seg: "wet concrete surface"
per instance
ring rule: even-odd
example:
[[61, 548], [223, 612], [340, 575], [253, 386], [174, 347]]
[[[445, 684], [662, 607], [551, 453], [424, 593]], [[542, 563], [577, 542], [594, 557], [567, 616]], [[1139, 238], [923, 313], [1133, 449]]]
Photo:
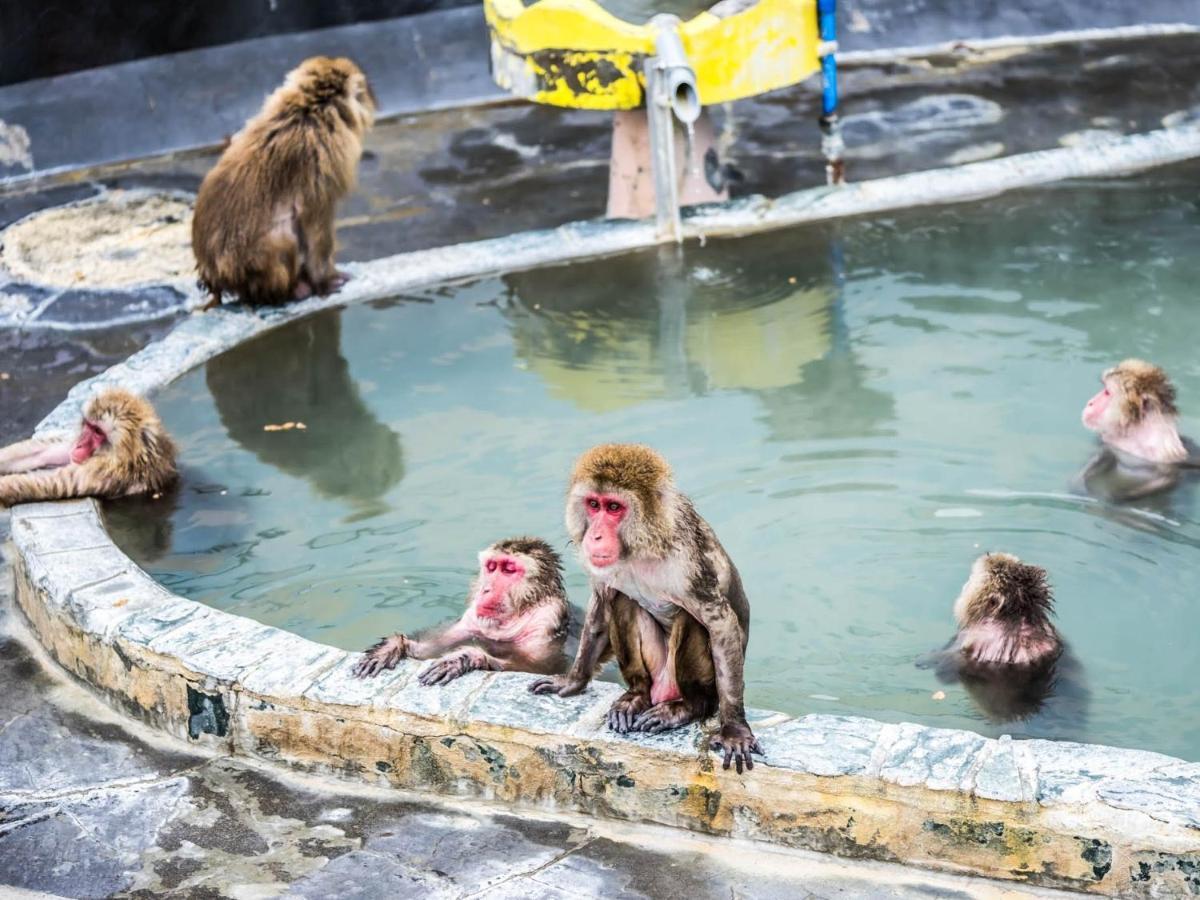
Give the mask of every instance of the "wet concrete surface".
[[569, 817], [514, 815], [486, 804], [435, 804], [388, 791], [278, 775], [226, 757], [206, 755], [189, 746], [126, 723], [35, 654], [11, 600], [11, 572], [5, 569], [0, 594], [0, 896], [13, 887], [70, 897], [303, 898], [630, 898], [883, 898], [1062, 897], [1061, 893], [776, 849], [673, 832], [666, 829]]
[[[841, 77], [848, 176], [861, 180], [1151, 130], [1200, 117], [1200, 34], [1186, 34], [980, 51], [965, 49], [936, 56], [845, 66]], [[512, 103], [407, 116], [380, 124], [368, 138], [357, 190], [341, 205], [338, 224], [341, 259], [360, 260], [602, 217], [606, 201], [611, 120], [610, 114]], [[824, 163], [819, 144], [817, 79], [802, 85], [714, 109], [722, 157], [742, 174], [731, 193], [775, 196], [824, 183]], [[194, 192], [218, 153], [214, 150], [86, 170], [0, 189], [0, 227], [45, 207], [130, 187]], [[181, 297], [165, 287], [119, 292], [68, 291], [46, 306], [46, 288], [25, 281], [0, 282], [0, 318], [20, 319], [24, 309], [46, 326], [77, 328], [126, 316], [141, 303], [146, 318], [173, 313]]]
[[[1200, 116], [1200, 34], [1147, 39], [1123, 39], [979, 53], [967, 50], [944, 56], [844, 67], [842, 81], [849, 176], [857, 180], [946, 164], [1146, 130]], [[338, 229], [342, 258], [356, 260], [544, 227], [602, 215], [606, 199], [610, 116], [516, 103], [409, 116], [380, 124], [369, 138], [357, 191], [342, 205]], [[0, 387], [0, 442], [26, 434], [73, 384], [119, 360], [168, 330], [174, 316], [141, 325], [104, 328], [103, 323], [141, 303], [151, 315], [178, 303], [173, 291], [165, 288], [136, 291], [63, 292], [45, 316], [56, 325], [91, 330], [68, 332], [40, 328], [0, 328]], [[715, 110], [723, 155], [744, 174], [733, 193], [774, 195], [823, 183], [823, 165], [815, 121], [817, 110], [816, 80], [803, 85]], [[134, 164], [96, 169], [0, 189], [0, 228], [35, 211], [112, 190], [139, 187], [195, 191], [216, 153], [164, 156]], [[48, 295], [46, 287], [0, 283], [0, 321], [20, 319], [5, 313], [37, 306]]]

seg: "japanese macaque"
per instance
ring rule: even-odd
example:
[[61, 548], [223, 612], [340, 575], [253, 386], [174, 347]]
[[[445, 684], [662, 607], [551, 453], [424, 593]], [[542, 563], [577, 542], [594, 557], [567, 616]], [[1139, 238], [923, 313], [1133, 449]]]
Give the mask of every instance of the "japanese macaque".
[[1003, 552], [979, 556], [953, 607], [959, 630], [947, 647], [922, 664], [936, 668], [937, 677], [944, 682], [961, 682], [991, 721], [1002, 722], [1025, 719], [1039, 711], [1058, 680], [1057, 664], [1064, 651], [1064, 643], [1052, 622], [1053, 600], [1045, 570]]
[[334, 218], [336, 202], [354, 187], [364, 134], [373, 125], [376, 101], [366, 77], [351, 59], [312, 57], [287, 74], [284, 84], [268, 97], [261, 111], [237, 133], [202, 183], [197, 196], [192, 227], [192, 242], [201, 286], [211, 294], [209, 308], [220, 303], [222, 295], [233, 295], [252, 305], [273, 304], [338, 290], [348, 277], [335, 268]]
[[0, 506], [8, 507], [19, 503], [85, 497], [114, 498], [136, 494], [162, 492], [176, 478], [176, 448], [148, 401], [121, 389], [107, 389], [90, 400], [84, 410], [79, 432], [73, 438], [60, 440], [27, 440], [0, 451]]
[[419, 637], [397, 634], [383, 639], [366, 651], [353, 670], [358, 677], [371, 677], [405, 659], [437, 660], [418, 675], [421, 685], [445, 684], [473, 670], [516, 671], [544, 674], [564, 671], [566, 667], [565, 643], [568, 635], [569, 615], [560, 557], [546, 542], [536, 538], [521, 537], [496, 542], [479, 553], [479, 573], [473, 584], [464, 615], [454, 623], [434, 629]]
[[1102, 390], [1089, 400], [1082, 413], [1083, 425], [1099, 434], [1104, 446], [1081, 473], [1080, 480], [1089, 493], [1115, 500], [1136, 499], [1173, 486], [1179, 479], [1179, 465], [1196, 465], [1199, 461], [1195, 449], [1178, 431], [1175, 387], [1161, 368], [1137, 359], [1129, 359], [1102, 373]]
[[1035, 666], [1058, 656], [1062, 649], [1062, 641], [1051, 620], [1053, 613], [1053, 599], [1044, 568], [1023, 563], [1015, 556], [1003, 552], [982, 555], [974, 562], [970, 575], [954, 605], [958, 629], [953, 645], [970, 665]]
[[591, 595], [575, 660], [567, 674], [534, 681], [531, 691], [569, 696], [583, 692], [600, 664], [614, 655], [628, 690], [614, 702], [607, 715], [608, 726], [619, 733], [634, 731], [653, 733], [683, 726], [719, 711], [720, 732], [711, 739], [711, 748], [724, 753], [723, 768], [753, 769], [752, 753], [763, 753], [745, 717], [743, 670], [749, 623], [749, 606], [737, 569], [712, 530], [674, 484], [670, 467], [658, 453], [645, 446], [612, 444], [597, 446], [580, 457], [572, 474], [566, 504], [566, 525], [591, 581]]

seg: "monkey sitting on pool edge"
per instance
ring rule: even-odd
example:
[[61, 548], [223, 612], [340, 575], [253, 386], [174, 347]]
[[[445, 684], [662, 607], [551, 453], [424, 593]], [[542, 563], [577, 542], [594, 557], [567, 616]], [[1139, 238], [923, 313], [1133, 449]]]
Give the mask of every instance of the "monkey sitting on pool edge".
[[335, 268], [335, 204], [354, 187], [364, 134], [373, 124], [377, 102], [365, 76], [353, 61], [343, 58], [312, 57], [287, 74], [284, 84], [268, 97], [261, 110], [232, 139], [215, 166], [204, 178], [196, 198], [192, 227], [192, 243], [201, 286], [212, 295], [206, 309], [218, 305], [226, 293], [253, 305], [274, 304], [338, 290], [349, 277]]
[[745, 718], [743, 670], [749, 623], [749, 605], [737, 569], [706, 521], [698, 514], [689, 498], [675, 488], [668, 463], [654, 450], [639, 445], [606, 444], [595, 447], [578, 458], [571, 478], [566, 505], [566, 525], [591, 581], [591, 595], [575, 660], [568, 673], [535, 681], [529, 690], [570, 697], [584, 691], [600, 664], [614, 654], [628, 690], [611, 706], [606, 721], [614, 732], [656, 732], [681, 727], [719, 711], [720, 730], [709, 746], [724, 754], [723, 769], [735, 761], [737, 772], [753, 768], [752, 753], [763, 753]]
[[136, 494], [162, 492], [177, 478], [175, 446], [150, 404], [144, 399], [120, 388], [103, 390], [86, 404], [78, 433], [70, 439], [24, 441], [0, 450], [0, 506], [7, 507], [20, 503], [85, 497], [116, 498]]
[[498, 541], [479, 553], [479, 572], [473, 584], [463, 616], [451, 624], [437, 627], [418, 637], [398, 633], [369, 647], [352, 671], [360, 678], [371, 677], [407, 658], [423, 660], [438, 659], [421, 673], [418, 680], [424, 685], [445, 684], [473, 670], [516, 671], [545, 674], [565, 671], [570, 613], [563, 584], [561, 558], [546, 542], [536, 538], [522, 537]]
[[994, 723], [1021, 721], [1036, 715], [1059, 688], [1060, 675], [1067, 673], [1078, 679], [1078, 664], [1073, 660], [1052, 620], [1053, 598], [1044, 569], [1021, 562], [1017, 557], [1004, 553], [991, 553], [976, 558], [969, 576], [953, 606], [959, 631], [944, 649], [919, 662], [922, 668], [934, 668], [936, 677], [943, 683], [961, 682], [986, 717]]
[[1128, 359], [1102, 373], [1102, 389], [1087, 402], [1082, 414], [1083, 425], [1099, 434], [1103, 446], [1077, 477], [1078, 484], [1090, 495], [1116, 502], [1137, 499], [1171, 488], [1179, 481], [1182, 469], [1200, 467], [1200, 453], [1192, 442], [1179, 435], [1175, 388], [1162, 369], [1142, 360]]

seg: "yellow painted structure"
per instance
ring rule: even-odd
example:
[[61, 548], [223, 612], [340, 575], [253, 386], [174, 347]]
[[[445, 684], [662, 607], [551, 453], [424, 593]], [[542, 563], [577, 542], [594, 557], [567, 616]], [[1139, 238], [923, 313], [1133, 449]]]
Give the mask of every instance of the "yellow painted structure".
[[[538, 0], [527, 6], [520, 0], [483, 0], [491, 37], [492, 71], [497, 84], [515, 94], [538, 103], [566, 107], [609, 110], [632, 109], [642, 106], [645, 84], [641, 63], [655, 52], [655, 30], [648, 25], [635, 25], [617, 18], [592, 0]], [[701, 103], [708, 105], [744, 98], [797, 83], [819, 68], [816, 0], [761, 0], [724, 17], [706, 10], [680, 26], [680, 38], [694, 71]]]

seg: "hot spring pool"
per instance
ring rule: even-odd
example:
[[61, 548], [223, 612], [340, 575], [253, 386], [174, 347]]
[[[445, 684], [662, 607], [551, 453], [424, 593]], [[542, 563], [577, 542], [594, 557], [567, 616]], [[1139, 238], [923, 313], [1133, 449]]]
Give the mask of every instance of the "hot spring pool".
[[[417, 629], [460, 613], [478, 549], [498, 537], [533, 532], [568, 551], [560, 506], [574, 455], [597, 441], [643, 441], [661, 449], [740, 567], [753, 606], [746, 701], [794, 713], [837, 712], [1002, 733], [1046, 735], [1152, 749], [1200, 760], [1195, 641], [1200, 631], [1200, 522], [1192, 485], [1125, 509], [1071, 496], [1067, 485], [1094, 448], [1078, 417], [1104, 366], [1131, 354], [1157, 361], [1177, 380], [1187, 432], [1200, 433], [1200, 274], [1196, 266], [1200, 214], [1194, 165], [1127, 180], [1067, 185], [966, 206], [932, 209], [505, 276], [310, 317], [230, 351], [160, 392], [157, 407], [183, 447], [183, 482], [174, 496], [109, 504], [106, 515], [118, 543], [159, 580], [180, 594], [341, 647], [358, 649], [388, 631]], [[951, 605], [975, 555], [1006, 550], [1050, 569], [1061, 627], [1080, 665], [1071, 698], [1022, 723], [992, 724], [960, 685], [943, 686], [913, 662], [952, 635]], [[568, 552], [568, 582], [575, 604], [586, 602], [585, 578]], [[290, 421], [305, 428], [263, 430]]]

